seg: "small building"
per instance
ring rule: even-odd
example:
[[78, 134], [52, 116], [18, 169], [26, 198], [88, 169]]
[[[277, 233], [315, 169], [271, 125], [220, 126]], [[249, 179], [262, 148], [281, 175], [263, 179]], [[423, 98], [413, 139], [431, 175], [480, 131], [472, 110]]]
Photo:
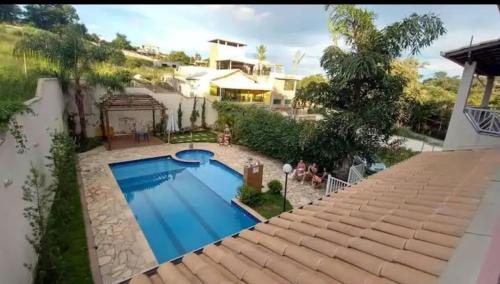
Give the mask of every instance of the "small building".
[[[461, 48], [441, 53], [442, 56], [464, 67], [460, 85], [444, 143], [444, 148], [449, 150], [500, 147], [500, 111], [489, 106], [495, 83], [495, 76], [500, 76], [500, 38]], [[467, 104], [471, 86], [473, 81], [474, 75], [486, 76], [484, 95], [480, 106], [471, 106]]]

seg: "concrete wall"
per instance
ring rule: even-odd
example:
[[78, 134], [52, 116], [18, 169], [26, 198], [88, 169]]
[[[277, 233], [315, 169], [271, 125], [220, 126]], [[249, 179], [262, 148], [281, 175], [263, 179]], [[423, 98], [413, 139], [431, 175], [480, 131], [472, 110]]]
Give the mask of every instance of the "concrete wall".
[[[54, 79], [39, 79], [36, 97], [26, 102], [36, 115], [28, 114], [17, 115], [15, 119], [23, 126], [23, 132], [26, 136], [28, 141], [27, 145], [29, 149], [23, 154], [17, 154], [15, 139], [7, 132], [5, 142], [0, 145], [0, 222], [1, 226], [0, 235], [0, 283], [17, 284], [31, 283], [31, 273], [24, 267], [22, 263], [35, 263], [35, 254], [24, 235], [31, 233], [31, 228], [23, 216], [23, 209], [28, 205], [22, 199], [22, 188], [30, 167], [30, 162], [47, 176], [47, 182], [51, 182], [49, 168], [45, 165], [50, 161], [46, 160], [51, 144], [50, 133], [54, 130], [63, 130], [63, 124], [62, 114], [64, 107], [64, 99], [58, 81]], [[12, 180], [12, 184], [5, 186], [4, 180]]]
[[[126, 93], [141, 93], [150, 95], [160, 102], [164, 104], [167, 108], [167, 115], [172, 109], [176, 116], [179, 105], [180, 102], [183, 113], [182, 122], [183, 127], [190, 127], [190, 122], [189, 118], [191, 114], [193, 107], [193, 97], [187, 97], [180, 94], [176, 92], [162, 93], [155, 93], [145, 88], [126, 88]], [[211, 100], [210, 102], [207, 98], [206, 103], [206, 122], [208, 126], [213, 126], [216, 121], [218, 116], [217, 112], [213, 106]], [[199, 110], [200, 116], [196, 123], [197, 126], [201, 126], [201, 111], [202, 107], [203, 99], [198, 97], [197, 100], [197, 109]], [[124, 111], [123, 113], [128, 113]]]
[[472, 149], [485, 148], [500, 147], [500, 137], [490, 136], [491, 135], [481, 134], [477, 133], [471, 123], [468, 119], [463, 112], [459, 113], [454, 113], [451, 120], [448, 128], [446, 137], [443, 148], [446, 150], [465, 149]]

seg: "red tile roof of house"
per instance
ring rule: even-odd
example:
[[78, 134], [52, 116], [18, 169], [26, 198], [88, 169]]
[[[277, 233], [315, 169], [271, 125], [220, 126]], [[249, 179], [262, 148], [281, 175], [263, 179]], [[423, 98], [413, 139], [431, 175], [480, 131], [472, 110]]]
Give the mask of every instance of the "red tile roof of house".
[[500, 163], [500, 150], [481, 150], [475, 151], [436, 152], [423, 153], [368, 178], [363, 181], [329, 197], [325, 197], [310, 204], [275, 217], [250, 229], [241, 231], [237, 236], [227, 237], [219, 243], [207, 246], [201, 250], [186, 255], [177, 262], [161, 264], [157, 270], [134, 277], [130, 283], [136, 284], [165, 283], [345, 283], [359, 284], [380, 283], [437, 283], [467, 226], [472, 218], [491, 177]]

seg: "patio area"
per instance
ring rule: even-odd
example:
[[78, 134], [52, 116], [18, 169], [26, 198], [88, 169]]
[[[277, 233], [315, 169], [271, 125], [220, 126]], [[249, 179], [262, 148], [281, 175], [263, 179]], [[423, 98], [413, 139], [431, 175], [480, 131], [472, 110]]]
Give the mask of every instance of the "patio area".
[[[135, 140], [134, 135], [120, 135], [118, 136], [114, 136], [111, 138], [112, 148], [114, 150], [118, 150], [122, 149], [139, 147], [164, 144], [164, 143], [161, 139], [156, 137], [152, 135], [151, 134], [148, 140], [150, 141], [144, 141], [143, 137], [139, 142]], [[109, 150], [109, 146], [106, 142], [105, 146], [107, 150]]]
[[[161, 156], [172, 155], [181, 150], [187, 149], [189, 144], [165, 144], [117, 150], [107, 151], [102, 146], [90, 151], [79, 154], [78, 166], [87, 209], [92, 229], [93, 238], [96, 248], [97, 259], [92, 260], [99, 268], [103, 283], [115, 283], [129, 278], [133, 275], [146, 271], [158, 265], [153, 253], [146, 239], [113, 176], [108, 164], [116, 162]], [[258, 160], [264, 165], [263, 185], [276, 178], [284, 184], [284, 175], [282, 171], [282, 163], [249, 150], [241, 146], [224, 147], [214, 143], [195, 143], [194, 148], [210, 150], [215, 153], [214, 158], [243, 174], [243, 167], [248, 157]], [[304, 205], [323, 196], [324, 190], [313, 189], [309, 184], [302, 184], [289, 178], [287, 196], [294, 208]]]

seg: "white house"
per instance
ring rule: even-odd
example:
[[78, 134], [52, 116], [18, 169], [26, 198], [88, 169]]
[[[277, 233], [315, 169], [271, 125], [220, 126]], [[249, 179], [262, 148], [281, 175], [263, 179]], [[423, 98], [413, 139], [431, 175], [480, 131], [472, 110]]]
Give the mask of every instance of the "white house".
[[[464, 67], [463, 73], [454, 108], [447, 132], [444, 144], [444, 148], [449, 150], [462, 149], [500, 147], [500, 111], [489, 106], [490, 101], [494, 86], [495, 76], [500, 76], [500, 38], [442, 53], [442, 56]], [[473, 79], [475, 74], [487, 77], [485, 88], [481, 106], [471, 106], [467, 105], [468, 98]]]
[[209, 62], [208, 67], [192, 66], [179, 66], [175, 75], [167, 77], [166, 80], [177, 90], [186, 96], [202, 96], [214, 100], [225, 100], [243, 103], [255, 103], [278, 108], [284, 108], [290, 105], [296, 91], [297, 83], [303, 77], [284, 73], [282, 65], [245, 57], [245, 50], [246, 44], [234, 41], [219, 39], [209, 40], [210, 48]]

